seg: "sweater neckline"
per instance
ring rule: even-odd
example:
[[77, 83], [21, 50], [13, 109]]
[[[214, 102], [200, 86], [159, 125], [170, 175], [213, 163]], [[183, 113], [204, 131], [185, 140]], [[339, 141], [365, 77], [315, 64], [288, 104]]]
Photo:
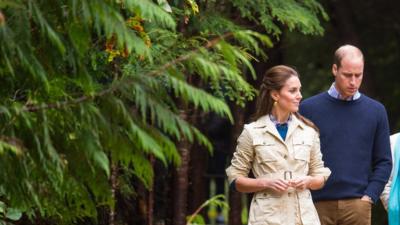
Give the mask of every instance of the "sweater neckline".
[[329, 100], [333, 102], [339, 103], [345, 105], [352, 105], [356, 104], [360, 102], [364, 99], [364, 95], [361, 93], [360, 92], [360, 97], [357, 99], [349, 101], [347, 100], [338, 99], [331, 96], [330, 96], [328, 92], [326, 92], [328, 91], [324, 92], [325, 97]]

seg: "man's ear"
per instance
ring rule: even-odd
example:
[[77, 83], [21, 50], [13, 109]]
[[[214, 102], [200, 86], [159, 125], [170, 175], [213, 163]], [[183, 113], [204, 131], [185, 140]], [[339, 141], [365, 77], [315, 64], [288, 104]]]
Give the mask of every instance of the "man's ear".
[[332, 73], [336, 78], [337, 73], [337, 69], [338, 69], [336, 64], [333, 64], [332, 67]]

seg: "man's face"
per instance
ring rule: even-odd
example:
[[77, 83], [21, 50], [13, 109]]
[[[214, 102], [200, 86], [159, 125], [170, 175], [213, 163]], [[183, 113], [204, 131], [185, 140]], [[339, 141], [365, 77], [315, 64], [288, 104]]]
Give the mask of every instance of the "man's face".
[[341, 97], [345, 99], [352, 96], [357, 92], [361, 85], [363, 76], [364, 62], [361, 57], [354, 57], [346, 56], [341, 60], [341, 65], [339, 68], [335, 63], [332, 67], [332, 72], [335, 77], [335, 86], [339, 93], [340, 93]]

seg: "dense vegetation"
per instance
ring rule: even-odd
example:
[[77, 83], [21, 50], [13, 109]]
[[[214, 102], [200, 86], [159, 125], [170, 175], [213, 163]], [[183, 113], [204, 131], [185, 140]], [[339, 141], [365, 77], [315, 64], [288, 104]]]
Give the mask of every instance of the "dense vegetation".
[[[257, 79], [271, 63], [293, 63], [304, 75], [303, 87], [307, 96], [323, 89], [330, 82], [320, 76], [312, 78], [312, 71], [320, 75], [330, 70], [325, 67], [337, 42], [302, 38], [311, 35], [323, 35], [322, 21], [330, 35], [334, 29], [327, 21], [328, 16], [318, 1], [270, 0], [61, 0], [54, 1], [34, 0], [0, 0], [0, 201], [0, 223], [17, 224], [185, 224], [186, 216], [193, 213], [209, 196], [200, 197], [204, 186], [198, 184], [196, 178], [203, 178], [207, 155], [217, 156], [216, 142], [209, 139], [210, 130], [219, 123], [209, 122], [224, 118], [235, 125], [221, 132], [231, 137], [225, 142], [234, 143], [234, 137], [251, 110], [251, 106], [242, 107], [256, 96]], [[395, 77], [385, 66], [397, 58], [398, 50], [373, 63], [388, 70], [386, 80]], [[231, 198], [231, 225], [240, 224], [240, 214], [233, 209], [247, 208]], [[331, 7], [342, 7], [329, 1], [323, 1], [334, 22], [341, 18]], [[385, 50], [397, 46], [396, 40], [386, 33]], [[399, 95], [396, 83], [387, 82], [385, 87], [392, 89], [394, 97]], [[355, 28], [365, 27], [361, 14], [357, 14]], [[369, 58], [380, 54], [378, 47], [367, 51]], [[383, 101], [390, 102], [390, 112], [397, 112], [390, 99], [382, 96]], [[368, 39], [361, 47], [377, 45]], [[387, 17], [367, 16], [370, 20]], [[377, 97], [380, 90], [371, 88]], [[342, 42], [352, 35], [343, 35]]]

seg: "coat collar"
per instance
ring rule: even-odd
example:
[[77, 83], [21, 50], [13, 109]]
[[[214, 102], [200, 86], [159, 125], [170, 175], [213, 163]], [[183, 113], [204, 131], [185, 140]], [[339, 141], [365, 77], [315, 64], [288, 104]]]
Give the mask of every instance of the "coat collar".
[[[254, 128], [264, 129], [264, 132], [267, 132], [271, 134], [283, 142], [285, 142], [281, 137], [276, 128], [274, 123], [271, 120], [268, 114], [261, 117], [256, 121], [255, 120]], [[296, 117], [296, 116], [292, 114], [292, 118], [290, 122], [288, 124], [288, 131], [286, 136], [286, 140], [288, 140], [293, 132], [297, 127], [304, 129], [306, 125]]]

